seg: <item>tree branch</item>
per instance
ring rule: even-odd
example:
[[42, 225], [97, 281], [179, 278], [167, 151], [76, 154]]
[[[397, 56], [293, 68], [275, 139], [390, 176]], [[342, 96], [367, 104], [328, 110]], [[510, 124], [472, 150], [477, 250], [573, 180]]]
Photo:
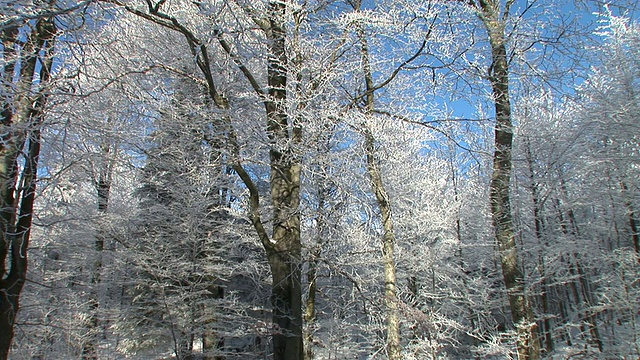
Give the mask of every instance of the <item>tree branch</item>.
[[220, 44], [225, 51], [231, 58], [239, 69], [247, 79], [251, 85], [253, 89], [259, 96], [264, 97], [264, 92], [259, 84], [251, 72], [242, 62], [240, 58], [237, 54], [234, 54], [228, 42], [224, 39], [223, 34], [219, 29], [215, 29], [214, 32]]

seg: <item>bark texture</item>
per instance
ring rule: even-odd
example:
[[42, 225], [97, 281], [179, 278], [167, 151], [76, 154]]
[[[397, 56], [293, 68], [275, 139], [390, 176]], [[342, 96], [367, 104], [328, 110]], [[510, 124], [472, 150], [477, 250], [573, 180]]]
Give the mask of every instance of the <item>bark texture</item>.
[[274, 219], [272, 241], [266, 248], [273, 279], [272, 290], [272, 307], [275, 330], [273, 339], [274, 349], [274, 359], [303, 359], [302, 318], [301, 257], [300, 216], [298, 211], [300, 200], [301, 168], [300, 159], [296, 154], [293, 146], [301, 141], [301, 131], [294, 124], [290, 124], [286, 106], [287, 66], [287, 55], [285, 46], [286, 32], [284, 25], [286, 9], [286, 2], [270, 2], [269, 28], [266, 32], [269, 39], [268, 67], [267, 71], [268, 83], [268, 99], [265, 103], [267, 114], [267, 131], [271, 143], [270, 158], [270, 185]]
[[510, 189], [512, 164], [513, 130], [509, 92], [509, 71], [506, 44], [505, 26], [512, 1], [508, 1], [503, 9], [499, 0], [479, 0], [478, 13], [487, 31], [491, 49], [492, 63], [489, 70], [489, 79], [491, 83], [496, 116], [495, 135], [495, 150], [493, 158], [493, 169], [490, 187], [490, 202], [493, 224], [499, 252], [504, 281], [507, 291], [513, 321], [518, 333], [517, 350], [519, 359], [537, 359], [541, 356], [537, 329], [530, 304], [525, 293], [524, 277], [519, 265], [510, 200]]

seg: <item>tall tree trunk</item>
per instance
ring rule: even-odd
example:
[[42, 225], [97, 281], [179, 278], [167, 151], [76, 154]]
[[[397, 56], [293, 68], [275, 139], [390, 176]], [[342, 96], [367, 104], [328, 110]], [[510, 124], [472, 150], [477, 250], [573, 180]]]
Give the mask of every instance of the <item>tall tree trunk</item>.
[[402, 359], [401, 348], [400, 324], [397, 293], [397, 289], [396, 268], [394, 250], [396, 241], [394, 232], [392, 214], [388, 196], [383, 182], [381, 173], [375, 155], [375, 141], [374, 137], [369, 129], [365, 127], [365, 147], [367, 163], [367, 168], [371, 182], [381, 213], [383, 228], [383, 259], [384, 273], [385, 293], [384, 300], [387, 313], [387, 351], [389, 360], [398, 360]]
[[[54, 39], [56, 30], [53, 19], [44, 18], [37, 21], [32, 33], [28, 34], [21, 51], [22, 57], [15, 47], [18, 42], [19, 28], [5, 29], [2, 34], [3, 54], [5, 61], [3, 85], [7, 94], [13, 94], [13, 104], [4, 104], [2, 111], [1, 123], [0, 170], [0, 335], [0, 359], [7, 359], [13, 338], [15, 321], [19, 308], [19, 298], [25, 282], [28, 262], [27, 257], [36, 187], [37, 170], [41, 136], [40, 131], [46, 99], [46, 88], [50, 79], [50, 73], [53, 60]], [[39, 67], [39, 88], [34, 96], [34, 75]], [[16, 68], [21, 71], [14, 91], [11, 86]], [[24, 166], [18, 167], [18, 160], [21, 154], [25, 155]]]
[[478, 13], [487, 31], [491, 48], [492, 62], [489, 72], [496, 117], [495, 134], [495, 150], [493, 160], [493, 170], [490, 188], [490, 203], [494, 229], [498, 246], [504, 282], [507, 290], [512, 318], [518, 332], [517, 350], [519, 359], [538, 359], [540, 350], [536, 326], [531, 307], [525, 293], [524, 277], [519, 265], [512, 214], [510, 204], [510, 191], [512, 160], [513, 126], [511, 116], [511, 107], [509, 95], [509, 72], [506, 45], [505, 26], [512, 1], [507, 1], [505, 8], [501, 10], [500, 0], [479, 0], [479, 6]]
[[[385, 293], [384, 298], [386, 313], [387, 338], [386, 343], [388, 360], [402, 360], [401, 347], [400, 322], [398, 305], [397, 290], [396, 267], [394, 251], [396, 241], [391, 206], [384, 184], [375, 149], [375, 137], [365, 122], [362, 131], [364, 135], [366, 162], [371, 185], [381, 212], [381, 219], [383, 227], [383, 237], [382, 241]], [[365, 31], [361, 24], [357, 24], [357, 31], [361, 46], [361, 55], [366, 91], [364, 95], [365, 103], [365, 115], [372, 115], [374, 111], [375, 99], [375, 89], [372, 70], [370, 64], [370, 55]], [[355, 9], [359, 10], [361, 2], [357, 2]]]
[[273, 322], [276, 327], [273, 339], [275, 360], [284, 360], [303, 359], [302, 312], [300, 218], [299, 212], [301, 176], [301, 160], [294, 147], [301, 142], [302, 132], [298, 123], [290, 124], [287, 112], [287, 63], [285, 17], [287, 9], [287, 2], [271, 1], [269, 5], [269, 25], [266, 33], [269, 39], [269, 47], [267, 75], [268, 87], [268, 99], [265, 103], [267, 115], [267, 130], [271, 145], [270, 156], [270, 178], [271, 198], [273, 206], [273, 233], [270, 246], [266, 249], [273, 278], [272, 291], [272, 300]]
[[300, 218], [298, 213], [300, 177], [301, 164], [292, 163], [291, 154], [284, 154], [276, 150], [272, 150], [271, 189], [272, 201], [274, 205], [274, 218], [272, 242], [266, 246], [267, 257], [272, 273], [272, 292], [271, 296], [274, 328], [273, 342], [274, 350], [274, 360], [303, 359], [302, 318], [301, 261]]

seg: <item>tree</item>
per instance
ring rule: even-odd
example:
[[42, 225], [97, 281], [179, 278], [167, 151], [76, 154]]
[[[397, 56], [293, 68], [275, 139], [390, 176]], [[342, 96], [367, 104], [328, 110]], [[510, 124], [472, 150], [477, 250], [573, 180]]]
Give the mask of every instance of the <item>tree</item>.
[[[547, 2], [482, 1], [390, 1], [104, 0], [50, 9], [20, 1], [20, 13], [3, 17], [14, 5], [2, 4], [4, 87], [12, 123], [5, 135], [5, 145], [23, 135], [24, 148], [14, 147], [13, 186], [8, 188], [16, 228], [27, 224], [29, 188], [20, 184], [36, 174], [29, 159], [30, 139], [45, 138], [38, 160], [38, 186], [29, 253], [30, 262], [12, 354], [16, 359], [174, 355], [178, 358], [244, 358], [307, 359], [387, 356], [392, 359], [496, 357], [637, 357], [638, 172], [637, 151], [637, 30], [613, 17], [600, 28], [607, 59], [567, 57], [557, 50], [572, 50], [563, 37], [571, 29], [572, 14], [554, 15]], [[32, 107], [45, 84], [35, 76], [46, 62], [43, 51], [28, 75], [39, 23], [55, 15], [59, 27], [81, 29], [57, 38], [56, 50], [64, 54], [56, 73], [60, 93], [44, 95], [51, 107], [19, 113], [20, 106]], [[592, 72], [574, 72], [585, 80], [580, 87], [553, 71], [578, 63], [591, 65]], [[3, 284], [16, 266], [6, 241]], [[15, 37], [8, 29], [22, 25]]]
[[606, 50], [594, 66], [594, 73], [589, 77], [589, 81], [581, 89], [585, 97], [585, 112], [602, 116], [602, 118], [593, 117], [585, 114], [587, 123], [600, 138], [599, 146], [595, 148], [597, 158], [611, 175], [621, 197], [621, 201], [625, 209], [629, 231], [629, 243], [640, 257], [640, 237], [638, 231], [640, 225], [635, 202], [637, 186], [634, 182], [637, 163], [635, 149], [639, 141], [635, 133], [637, 126], [635, 119], [640, 110], [637, 86], [638, 86], [640, 66], [635, 59], [640, 50], [635, 43], [639, 35], [638, 25], [631, 23], [624, 17], [616, 17], [610, 11], [602, 15], [601, 28], [597, 33], [605, 38]]
[[[216, 317], [218, 301], [224, 297], [220, 279], [229, 276], [220, 266], [221, 254], [232, 248], [231, 238], [223, 229], [230, 219], [224, 219], [225, 206], [221, 201], [221, 190], [224, 186], [224, 169], [219, 162], [220, 158], [218, 149], [204, 145], [208, 121], [203, 121], [195, 111], [188, 111], [186, 97], [175, 96], [182, 103], [173, 106], [155, 122], [156, 130], [153, 136], [153, 145], [147, 152], [147, 161], [143, 169], [142, 184], [137, 193], [140, 198], [140, 209], [138, 229], [130, 242], [132, 269], [128, 294], [131, 300], [131, 310], [125, 314], [123, 321], [134, 322], [131, 331], [143, 330], [146, 335], [137, 337], [145, 348], [152, 344], [159, 345], [163, 339], [173, 344], [174, 352], [179, 359], [192, 359], [194, 355], [194, 341], [203, 341], [203, 351], [208, 358], [213, 358], [216, 344], [222, 339], [216, 335], [212, 320]], [[190, 87], [183, 86], [177, 92], [184, 91]]]
[[[601, 16], [601, 26], [596, 33], [604, 38], [605, 49], [593, 62], [592, 70], [587, 80], [578, 90], [581, 97], [576, 117], [581, 127], [588, 130], [588, 135], [576, 134], [585, 155], [576, 158], [581, 167], [572, 170], [582, 175], [587, 183], [588, 195], [596, 206], [588, 207], [578, 202], [569, 217], [578, 237], [583, 237], [587, 234], [596, 235], [599, 240], [598, 248], [602, 258], [611, 259], [611, 263], [581, 255], [577, 270], [580, 275], [581, 287], [585, 293], [583, 297], [585, 316], [588, 320], [588, 340], [599, 353], [627, 355], [638, 351], [638, 340], [635, 336], [637, 323], [636, 317], [627, 315], [634, 311], [633, 305], [622, 299], [635, 293], [632, 287], [628, 287], [628, 281], [634, 270], [628, 263], [638, 256], [638, 247], [636, 203], [638, 194], [637, 173], [637, 150], [638, 139], [636, 135], [638, 107], [638, 72], [637, 53], [638, 25], [623, 17], [614, 16], [608, 8]], [[621, 342], [636, 345], [632, 347], [619, 348], [617, 340], [611, 341], [606, 332], [615, 333], [624, 338]], [[562, 184], [566, 191], [580, 193], [582, 189], [571, 186], [574, 181], [570, 179]], [[622, 296], [610, 296], [614, 292]], [[625, 320], [610, 320], [621, 317]], [[607, 228], [616, 230], [612, 234]], [[617, 286], [624, 290], [613, 290]], [[606, 280], [601, 278], [604, 273]]]
[[[376, 154], [375, 138], [366, 121], [362, 124], [365, 144], [366, 167], [371, 181], [371, 186], [376, 198], [381, 214], [380, 214], [383, 227], [383, 246], [384, 282], [385, 286], [384, 295], [386, 310], [386, 337], [386, 349], [389, 360], [401, 360], [401, 346], [399, 310], [397, 291], [396, 262], [394, 251], [396, 244], [390, 199], [386, 190]], [[359, 22], [356, 26], [360, 44], [362, 71], [364, 75], [365, 87], [364, 115], [371, 117], [375, 110], [375, 88], [370, 62], [370, 55], [365, 30]], [[360, 11], [361, 2], [357, 2], [353, 10]]]
[[[89, 340], [83, 346], [83, 359], [98, 359], [97, 344], [98, 333], [97, 329], [100, 321], [98, 314], [99, 306], [99, 295], [97, 289], [101, 281], [101, 274], [103, 270], [102, 252], [105, 250], [105, 242], [109, 236], [106, 229], [104, 229], [105, 225], [98, 225], [96, 230], [95, 249], [96, 252], [94, 256], [93, 267], [90, 281], [93, 286], [89, 303], [89, 308], [90, 318], [87, 324], [87, 329], [89, 333]], [[99, 146], [100, 152], [96, 172], [92, 178], [98, 199], [97, 206], [97, 210], [99, 214], [105, 217], [107, 216], [113, 175], [114, 159], [118, 150], [108, 139], [103, 139]], [[99, 220], [99, 222], [105, 223], [106, 219]], [[107, 125], [111, 122], [107, 120]]]
[[[249, 191], [249, 217], [265, 250], [272, 272], [272, 307], [274, 331], [273, 344], [275, 359], [298, 359], [303, 357], [302, 320], [301, 259], [300, 220], [298, 208], [300, 202], [301, 156], [296, 149], [302, 138], [302, 128], [295, 118], [289, 116], [287, 100], [288, 58], [286, 43], [286, 18], [289, 6], [288, 2], [277, 2], [269, 1], [262, 12], [248, 5], [236, 8], [249, 16], [249, 20], [258, 25], [264, 36], [264, 65], [266, 69], [266, 85], [260, 85], [251, 70], [245, 65], [241, 56], [235, 53], [223, 30], [216, 27], [212, 34], [222, 50], [232, 60], [262, 103], [266, 117], [266, 134], [269, 141], [270, 185], [270, 200], [273, 207], [273, 227], [271, 235], [266, 229], [260, 213], [260, 194], [255, 183], [239, 159], [240, 154], [234, 129], [231, 124], [222, 124], [222, 131], [228, 133], [230, 147], [232, 168], [240, 177]], [[161, 1], [154, 5], [149, 2], [146, 12], [116, 1], [111, 1], [130, 12], [183, 35], [205, 80], [210, 98], [228, 120], [229, 102], [217, 89], [210, 62], [206, 43], [177, 18], [163, 11]], [[199, 4], [188, 4], [200, 10]]]
[[[609, 23], [610, 14], [603, 16], [602, 27], [597, 33], [607, 39], [605, 60], [590, 61], [592, 67], [586, 81], [576, 89], [576, 96], [564, 99], [557, 96], [556, 89], [541, 90], [521, 97], [516, 106], [515, 118], [518, 125], [514, 154], [521, 162], [516, 164], [513, 203], [519, 242], [524, 255], [523, 268], [528, 278], [532, 304], [538, 306], [539, 320], [548, 354], [580, 354], [584, 356], [626, 356], [635, 350], [629, 347], [621, 349], [619, 343], [632, 344], [634, 319], [623, 314], [625, 321], [618, 321], [620, 314], [633, 311], [622, 298], [633, 295], [627, 290], [611, 290], [619, 285], [623, 289], [631, 270], [628, 265], [633, 253], [633, 209], [628, 208], [629, 200], [635, 197], [636, 182], [627, 176], [634, 173], [635, 157], [628, 151], [635, 146], [632, 117], [637, 104], [632, 89], [634, 66], [632, 45], [627, 47], [625, 37], [633, 33], [632, 27], [617, 19]], [[602, 56], [587, 46], [590, 56]], [[613, 299], [612, 293], [623, 295]]]
[[491, 65], [488, 71], [488, 75], [491, 85], [496, 118], [495, 133], [495, 151], [493, 157], [493, 170], [490, 188], [490, 199], [493, 222], [500, 258], [504, 280], [508, 295], [513, 322], [518, 329], [518, 359], [536, 359], [540, 357], [538, 337], [532, 309], [526, 294], [524, 278], [520, 268], [510, 200], [511, 173], [512, 169], [513, 127], [509, 89], [509, 60], [507, 50], [507, 38], [505, 34], [506, 21], [509, 17], [513, 1], [507, 1], [503, 7], [499, 1], [487, 0], [472, 3], [487, 32], [491, 53]]
[[[0, 321], [0, 359], [7, 359], [10, 350], [16, 317], [19, 310], [19, 299], [26, 279], [28, 262], [27, 258], [32, 222], [37, 180], [38, 159], [40, 151], [41, 134], [50, 84], [56, 28], [53, 18], [45, 17], [36, 20], [32, 27], [27, 29], [26, 39], [20, 39], [21, 26], [15, 25], [2, 30], [3, 63], [2, 106], [2, 145], [0, 149]], [[54, 1], [42, 6], [53, 7]]]

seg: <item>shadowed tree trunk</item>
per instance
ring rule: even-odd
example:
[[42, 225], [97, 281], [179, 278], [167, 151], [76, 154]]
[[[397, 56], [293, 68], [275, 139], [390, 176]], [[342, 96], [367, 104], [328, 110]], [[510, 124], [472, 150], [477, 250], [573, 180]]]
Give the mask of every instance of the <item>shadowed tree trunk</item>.
[[[31, 33], [26, 35], [26, 41], [19, 47], [23, 39], [18, 39], [20, 28], [14, 27], [5, 29], [2, 34], [4, 65], [3, 93], [12, 95], [12, 99], [2, 104], [0, 146], [0, 359], [7, 359], [13, 338], [15, 321], [19, 308], [19, 298], [26, 279], [28, 249], [36, 187], [37, 169], [40, 150], [40, 130], [46, 98], [46, 87], [49, 82], [52, 63], [53, 44], [56, 30], [53, 19], [44, 18], [37, 21]], [[15, 70], [19, 71], [17, 82], [13, 81]], [[34, 77], [38, 71], [39, 83], [35, 85]], [[22, 155], [24, 155], [24, 164], [18, 165]]]
[[271, 145], [270, 156], [270, 176], [271, 198], [273, 205], [273, 233], [271, 241], [265, 245], [273, 279], [272, 290], [273, 319], [275, 330], [273, 341], [274, 347], [274, 359], [303, 359], [302, 318], [301, 257], [300, 218], [299, 212], [301, 175], [301, 160], [292, 147], [301, 142], [302, 131], [297, 124], [290, 124], [286, 106], [287, 66], [287, 55], [285, 45], [286, 30], [284, 26], [286, 9], [286, 2], [269, 2], [270, 14], [268, 31], [265, 31], [269, 39], [268, 67], [267, 71], [268, 89], [268, 99], [265, 103], [267, 114], [267, 131]]

